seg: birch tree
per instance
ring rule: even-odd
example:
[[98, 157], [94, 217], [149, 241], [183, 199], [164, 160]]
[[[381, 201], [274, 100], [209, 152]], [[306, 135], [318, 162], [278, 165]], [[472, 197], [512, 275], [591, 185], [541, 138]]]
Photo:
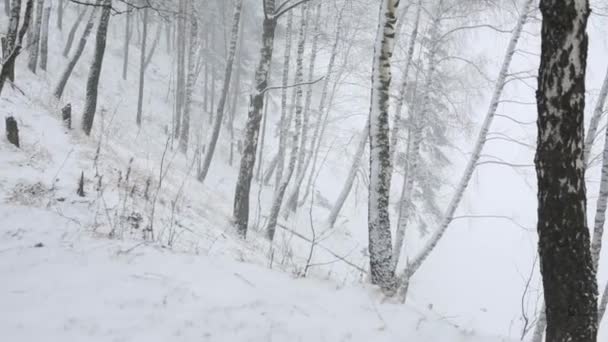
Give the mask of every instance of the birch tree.
[[250, 101], [244, 139], [244, 147], [242, 152], [238, 178], [235, 191], [233, 216], [236, 229], [238, 233], [242, 238], [246, 238], [249, 216], [249, 197], [255, 162], [261, 118], [261, 111], [263, 107], [264, 97], [268, 83], [268, 74], [273, 53], [275, 31], [277, 22], [280, 17], [294, 7], [301, 3], [293, 0], [286, 0], [280, 6], [275, 6], [275, 0], [262, 0], [264, 7], [263, 13], [264, 13], [262, 36], [262, 46], [260, 50], [260, 57], [255, 73], [255, 88], [250, 96]]
[[[292, 146], [286, 174], [282, 176], [281, 182], [275, 191], [273, 203], [266, 228], [266, 236], [271, 241], [273, 240], [280, 210], [286, 190], [295, 171], [298, 156], [301, 152], [299, 149], [299, 141], [303, 123], [303, 111], [302, 102], [303, 94], [301, 86], [296, 86], [295, 111], [295, 125], [291, 140]], [[303, 79], [303, 68], [304, 48], [306, 41], [307, 19], [307, 7], [306, 4], [302, 6], [302, 15], [299, 29], [295, 81], [296, 85], [302, 83]]]
[[489, 131], [502, 95], [507, 78], [512, 59], [514, 54], [524, 26], [528, 18], [529, 14], [530, 8], [534, 0], [523, 0], [523, 6], [521, 6], [521, 14], [511, 36], [493, 91], [489, 106], [478, 134], [477, 139], [470, 157], [466, 165], [463, 173], [447, 208], [442, 216], [438, 227], [423, 247], [420, 253], [414, 257], [400, 276], [400, 291], [401, 299], [405, 300], [411, 276], [416, 272], [432, 252], [447, 230], [448, 226], [453, 221], [454, 214], [460, 203], [480, 158]]
[[239, 36], [240, 21], [243, 3], [242, 0], [235, 1], [229, 50], [225, 67], [223, 84], [217, 108], [217, 112], [214, 121], [212, 132], [203, 164], [198, 179], [203, 182], [206, 177], [210, 167], [220, 133], [222, 124], [224, 117], [225, 108], [233, 72], [233, 66], [235, 58]]
[[103, 0], [100, 18], [96, 34], [95, 47], [93, 58], [89, 72], [86, 87], [86, 93], [83, 117], [82, 122], [82, 128], [86, 135], [90, 135], [92, 129], [97, 106], [98, 93], [99, 89], [99, 84], [106, 46], [106, 40], [112, 6], [112, 0]]
[[541, 62], [539, 70], [537, 98], [538, 120], [538, 136], [535, 162], [538, 182], [538, 218], [539, 250], [546, 308], [546, 341], [568, 341], [593, 342], [597, 341], [597, 284], [590, 247], [589, 232], [586, 226], [586, 194], [584, 180], [584, 129], [585, 79], [588, 39], [586, 33], [587, 20], [590, 12], [588, 0], [571, 0], [567, 1], [541, 0], [540, 7], [543, 19], [541, 33]]
[[399, 0], [386, 0], [382, 2], [372, 70], [371, 101], [369, 120], [370, 166], [370, 177], [368, 211], [370, 270], [372, 283], [380, 286], [384, 290], [393, 290], [395, 284], [394, 273], [392, 266], [392, 244], [389, 209], [391, 170], [388, 113], [389, 107], [389, 92], [391, 80], [391, 60], [394, 44], [396, 17], [396, 11]]

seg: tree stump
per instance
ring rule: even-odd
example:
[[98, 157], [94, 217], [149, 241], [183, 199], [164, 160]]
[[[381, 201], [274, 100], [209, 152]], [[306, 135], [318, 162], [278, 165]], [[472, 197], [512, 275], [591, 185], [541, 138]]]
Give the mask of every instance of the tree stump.
[[71, 129], [72, 127], [72, 114], [71, 104], [68, 103], [65, 107], [63, 107], [61, 111], [62, 115], [62, 119], [66, 128]]
[[84, 186], [84, 173], [82, 170], [81, 175], [78, 183], [77, 194], [77, 195], [81, 197], [85, 197]]
[[17, 147], [20, 147], [19, 138], [19, 134], [17, 122], [14, 118], [13, 116], [8, 116], [5, 121], [6, 127], [6, 134], [8, 141]]

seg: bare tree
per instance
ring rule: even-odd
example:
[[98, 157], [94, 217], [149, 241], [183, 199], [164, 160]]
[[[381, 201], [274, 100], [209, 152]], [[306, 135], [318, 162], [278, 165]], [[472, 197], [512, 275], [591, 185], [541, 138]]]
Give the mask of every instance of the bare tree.
[[44, 8], [44, 0], [37, 0], [36, 5], [36, 14], [34, 20], [34, 24], [32, 32], [32, 41], [29, 45], [30, 55], [29, 53], [28, 68], [34, 73], [36, 73], [38, 62], [40, 44], [40, 40], [42, 20]]
[[229, 50], [224, 72], [224, 76], [223, 85], [217, 108], [217, 112], [214, 121], [210, 139], [200, 173], [197, 178], [201, 181], [204, 181], [208, 173], [219, 136], [224, 116], [226, 102], [232, 77], [233, 70], [233, 66], [235, 58], [239, 36], [240, 21], [243, 2], [242, 0], [236, 0], [235, 5], [232, 26]]
[[16, 59], [22, 50], [23, 39], [28, 29], [33, 10], [33, 0], [27, 0], [23, 21], [20, 30], [19, 26], [21, 7], [21, 0], [13, 0], [11, 7], [11, 15], [9, 21], [9, 29], [6, 37], [2, 39], [3, 55], [2, 67], [0, 70], [0, 95], [7, 80], [14, 81], [15, 76], [14, 71]]
[[85, 134], [89, 135], [92, 129], [97, 106], [97, 102], [99, 87], [99, 82], [105, 53], [107, 32], [112, 8], [112, 0], [103, 0], [101, 14], [99, 24], [97, 29], [95, 50], [87, 81], [85, 103], [82, 123], [82, 127]]

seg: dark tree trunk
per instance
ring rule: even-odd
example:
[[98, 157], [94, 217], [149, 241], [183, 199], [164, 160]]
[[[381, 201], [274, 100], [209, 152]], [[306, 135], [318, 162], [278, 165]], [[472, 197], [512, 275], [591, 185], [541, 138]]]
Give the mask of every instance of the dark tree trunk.
[[96, 35], [96, 43], [93, 61], [90, 70], [86, 87], [86, 99], [84, 112], [82, 122], [82, 128], [87, 135], [90, 135], [94, 120], [96, 110], [98, 93], [99, 82], [106, 46], [106, 39], [111, 11], [112, 0], [104, 0], [100, 21]]
[[72, 125], [72, 117], [71, 112], [72, 114], [71, 106], [72, 105], [68, 103], [65, 107], [62, 108], [62, 121], [63, 121], [66, 128], [71, 129]]
[[9, 142], [17, 147], [20, 147], [19, 138], [19, 134], [17, 122], [12, 116], [10, 116], [5, 119], [6, 129], [6, 135]]
[[540, 7], [543, 18], [541, 35], [542, 39], [541, 63], [539, 68], [537, 99], [538, 117], [538, 141], [535, 161], [538, 185], [538, 217], [539, 251], [547, 318], [546, 342], [595, 342], [597, 338], [597, 284], [590, 251], [590, 240], [586, 222], [586, 202], [584, 152], [584, 129], [585, 77], [588, 42], [586, 29], [589, 7], [587, 0], [541, 0]]
[[123, 59], [123, 67], [122, 76], [123, 80], [127, 80], [128, 71], [129, 49], [130, 45], [131, 31], [131, 15], [132, 17], [131, 10], [127, 4], [127, 12], [125, 15], [125, 36], [123, 54], [124, 52]]
[[22, 45], [23, 39], [28, 29], [33, 8], [33, 0], [27, 0], [24, 16], [24, 21], [17, 35], [17, 31], [20, 11], [20, 0], [14, 0], [13, 3], [11, 15], [11, 19], [9, 23], [9, 31], [6, 39], [3, 40], [3, 47], [6, 47], [6, 53], [8, 54], [3, 56], [4, 62], [0, 71], [0, 94], [1, 94], [7, 79], [14, 81], [14, 72], [15, 62], [22, 49]]
[[64, 0], [59, 0], [57, 10], [57, 28], [61, 31], [62, 31], [63, 25], [64, 4]]
[[140, 63], [139, 84], [138, 101], [136, 119], [136, 125], [141, 126], [142, 117], [143, 109], [143, 102], [145, 79], [145, 67], [146, 51], [146, 47], [148, 32], [148, 10], [146, 7], [143, 11], [143, 20], [142, 24], [143, 26], [142, 41], [140, 55]]
[[40, 36], [41, 32], [42, 20], [44, 8], [44, 0], [37, 0], [36, 5], [35, 17], [33, 21], [33, 25], [32, 38], [31, 44], [27, 44], [29, 45], [30, 56], [29, 54], [28, 68], [34, 73], [36, 73], [37, 69], [40, 45]]
[[251, 183], [253, 176], [261, 120], [262, 116], [261, 113], [263, 106], [265, 91], [267, 84], [270, 65], [272, 58], [275, 32], [276, 26], [276, 18], [272, 16], [275, 6], [275, 0], [265, 0], [265, 8], [269, 15], [264, 18], [263, 22], [262, 45], [260, 52], [260, 59], [256, 70], [255, 81], [256, 87], [250, 97], [250, 102], [244, 140], [244, 148], [242, 153], [238, 179], [235, 192], [233, 217], [238, 234], [244, 239], [247, 233], [249, 214], [249, 199]]
[[74, 54], [68, 63], [54, 91], [54, 95], [57, 99], [61, 99], [66, 85], [70, 77], [84, 50], [89, 36], [93, 28], [95, 16], [95, 9], [93, 9], [90, 16], [89, 20], [81, 37], [79, 44]]
[[43, 71], [47, 71], [48, 55], [48, 45], [49, 25], [51, 9], [51, 4], [52, 3], [48, 2], [43, 11], [42, 25], [41, 27], [40, 50], [40, 67]]
[[68, 57], [70, 51], [78, 28], [83, 20], [86, 14], [86, 9], [81, 9], [77, 19], [72, 26], [68, 35], [66, 45], [64, 49], [63, 54], [64, 57]]

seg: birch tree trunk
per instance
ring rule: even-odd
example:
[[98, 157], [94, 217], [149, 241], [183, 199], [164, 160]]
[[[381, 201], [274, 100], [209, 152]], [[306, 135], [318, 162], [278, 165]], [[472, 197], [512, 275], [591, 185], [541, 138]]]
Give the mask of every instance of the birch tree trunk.
[[32, 39], [28, 63], [28, 68], [35, 74], [37, 70], [40, 43], [40, 39], [42, 20], [44, 8], [44, 0], [37, 0], [36, 7], [36, 14], [34, 19], [34, 23], [32, 35]]
[[52, 0], [47, 0], [44, 8], [42, 22], [41, 30], [40, 47], [40, 67], [43, 71], [47, 71], [48, 53], [48, 45], [49, 27], [51, 8], [52, 4]]
[[[292, 147], [287, 172], [281, 180], [281, 182], [275, 192], [273, 202], [266, 229], [267, 238], [271, 241], [273, 241], [278, 218], [285, 193], [294, 172], [299, 152], [299, 137], [303, 128], [303, 111], [302, 102], [303, 94], [301, 86], [297, 86], [295, 104], [296, 108], [295, 113], [295, 127], [292, 136]], [[302, 16], [298, 36], [298, 42], [296, 68], [295, 80], [295, 84], [300, 84], [303, 80], [303, 63], [304, 47], [306, 42], [307, 16], [307, 4], [302, 5]]]
[[276, 24], [276, 19], [274, 15], [275, 5], [275, 0], [265, 0], [265, 15], [263, 20], [262, 43], [259, 62], [256, 68], [255, 77], [255, 88], [250, 96], [250, 103], [244, 139], [244, 148], [242, 152], [238, 179], [236, 184], [233, 217], [237, 232], [242, 238], [246, 238], [249, 216], [249, 197], [256, 156], [257, 146], [264, 96], [267, 87], [268, 73], [273, 53], [273, 49]]
[[61, 99], [66, 85], [85, 48], [88, 38], [93, 28], [96, 15], [96, 11], [94, 7], [91, 11], [90, 16], [84, 31], [81, 37], [77, 48], [74, 54], [68, 63], [58, 83], [55, 88], [54, 93], [55, 98]]
[[[141, 126], [143, 107], [143, 102], [145, 79], [145, 69], [146, 47], [148, 32], [148, 9], [147, 7], [143, 9], [142, 32], [142, 41], [140, 53], [140, 63], [139, 82], [138, 101], [136, 119], [136, 125]], [[124, 72], [122, 76], [125, 76]]]
[[594, 110], [591, 118], [589, 128], [586, 135], [585, 146], [585, 165], [588, 166], [589, 162], [589, 156], [595, 140], [597, 136], [597, 133], [599, 122], [602, 116], [604, 107], [608, 96], [608, 70], [607, 70]]
[[108, 28], [112, 5], [112, 0], [104, 0], [99, 23], [96, 35], [96, 42], [93, 60], [89, 72], [86, 88], [86, 94], [83, 118], [82, 121], [82, 127], [86, 135], [90, 135], [92, 128], [96, 111], [98, 94], [99, 82], [105, 53], [107, 32]]
[[[287, 201], [287, 212], [295, 212], [297, 208], [300, 195], [300, 190], [303, 181], [306, 175], [306, 171], [311, 161], [313, 147], [315, 143], [316, 136], [314, 134], [310, 142], [311, 146], [307, 149], [308, 139], [308, 130], [311, 114], [310, 109], [312, 98], [312, 93], [316, 58], [318, 50], [318, 38], [322, 3], [320, 1], [317, 5], [313, 33], [311, 53], [308, 77], [308, 82], [310, 82], [307, 87], [303, 117], [302, 135], [300, 145], [300, 152], [298, 160], [298, 165], [295, 182]], [[317, 112], [317, 122], [321, 122], [321, 112]]]
[[[338, 83], [338, 78], [333, 75], [334, 71], [335, 61], [338, 54], [338, 48], [342, 31], [343, 9], [338, 14], [336, 26], [336, 32], [330, 55], [326, 73], [317, 110], [319, 118], [315, 128], [313, 139], [310, 146], [311, 150], [312, 164], [307, 181], [304, 194], [299, 204], [302, 205], [306, 200], [312, 186], [312, 182], [316, 168], [318, 158], [318, 154], [324, 135], [326, 128], [331, 105], [327, 105], [327, 101], [330, 83], [334, 78]], [[332, 92], [330, 103], [333, 102], [333, 96], [337, 87], [337, 83], [335, 83]]]
[[480, 129], [476, 143], [459, 182], [438, 227], [434, 232], [419, 254], [412, 261], [400, 277], [401, 287], [400, 291], [401, 299], [405, 301], [410, 278], [418, 269], [434, 249], [445, 233], [450, 223], [467, 187], [481, 155], [486, 139], [488, 133], [502, 95], [508, 72], [513, 56], [523, 28], [527, 20], [531, 6], [534, 0], [524, 0], [521, 10], [521, 15], [514, 29], [503, 60], [500, 72], [497, 79], [487, 113]]
[[389, 92], [391, 80], [391, 60], [394, 44], [396, 17], [396, 9], [398, 5], [398, 0], [384, 0], [381, 6], [372, 73], [371, 89], [371, 100], [369, 120], [370, 162], [370, 176], [368, 214], [370, 269], [372, 283], [378, 285], [385, 291], [393, 291], [395, 283], [394, 272], [392, 266], [392, 243], [390, 223], [389, 206], [391, 166], [388, 116], [389, 104]]
[[291, 54], [292, 26], [293, 28], [293, 11], [288, 14], [285, 36], [285, 49], [283, 61], [282, 83], [281, 98], [281, 109], [279, 125], [279, 142], [277, 156], [277, 164], [275, 176], [275, 191], [281, 185], [281, 181], [283, 177], [284, 167], [284, 163], [289, 126], [290, 119], [287, 114], [288, 109], [287, 107], [288, 87], [290, 70]]
[[580, 342], [595, 342], [597, 338], [597, 288], [595, 271], [590, 250], [589, 232], [586, 225], [586, 204], [584, 152], [584, 128], [585, 78], [588, 41], [586, 29], [590, 8], [587, 0], [541, 0], [540, 7], [543, 19], [541, 33], [542, 42], [537, 94], [538, 122], [538, 140], [535, 160], [538, 184], [538, 217], [539, 251], [547, 319], [546, 340], [553, 342], [575, 341]]
[[[414, 22], [414, 26], [411, 33], [405, 58], [405, 65], [398, 99], [395, 108], [393, 123], [393, 127], [391, 133], [390, 147], [391, 151], [391, 162], [394, 162], [394, 157], [398, 140], [402, 117], [402, 113], [409, 82], [408, 81], [409, 71], [411, 66], [419, 28], [422, 6], [421, 0], [418, 0], [416, 15]], [[398, 259], [393, 261], [397, 263]]]
[[211, 136], [200, 173], [198, 179], [203, 182], [206, 177], [210, 167], [220, 133], [225, 111], [225, 106], [228, 95], [233, 72], [233, 68], [239, 37], [240, 20], [242, 10], [243, 0], [236, 0], [235, 5], [232, 26], [229, 50], [224, 72], [224, 80], [217, 108], [217, 112], [215, 117]]

